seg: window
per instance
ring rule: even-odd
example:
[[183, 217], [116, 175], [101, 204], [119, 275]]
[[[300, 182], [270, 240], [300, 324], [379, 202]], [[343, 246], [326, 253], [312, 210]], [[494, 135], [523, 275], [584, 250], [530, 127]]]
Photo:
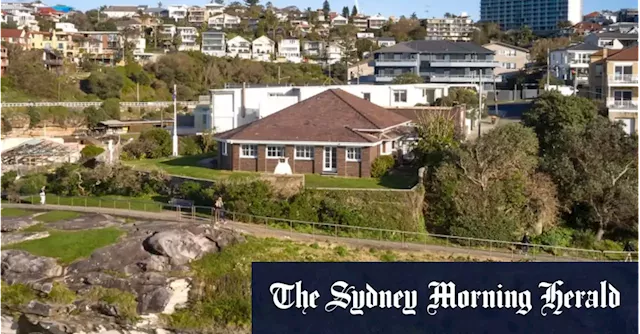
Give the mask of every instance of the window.
[[295, 159], [298, 160], [313, 160], [314, 156], [314, 147], [312, 146], [296, 146], [295, 149]]
[[63, 49], [64, 49], [63, 43], [58, 43], [58, 49], [62, 50]]
[[407, 102], [407, 91], [405, 90], [394, 90], [393, 92], [394, 98], [394, 102]]
[[597, 99], [601, 99], [602, 97], [602, 87], [596, 87], [595, 90], [595, 98]]
[[241, 145], [241, 157], [246, 158], [256, 158], [257, 156], [257, 145], [252, 145], [244, 144], [246, 145]]
[[284, 147], [282, 146], [276, 146], [270, 145], [266, 147], [267, 158], [279, 158], [284, 157]]
[[223, 142], [221, 146], [222, 146], [222, 155], [227, 156], [227, 143], [225, 142]]
[[353, 161], [357, 162], [361, 161], [361, 148], [353, 147], [347, 147], [346, 152], [346, 160], [349, 161]]
[[205, 128], [207, 124], [207, 115], [205, 114], [203, 115], [202, 116], [202, 123]]
[[603, 65], [601, 64], [596, 64], [595, 67], [595, 75], [598, 76], [602, 76], [603, 72]]
[[363, 93], [363, 98], [368, 101], [370, 101], [371, 94], [369, 93]]

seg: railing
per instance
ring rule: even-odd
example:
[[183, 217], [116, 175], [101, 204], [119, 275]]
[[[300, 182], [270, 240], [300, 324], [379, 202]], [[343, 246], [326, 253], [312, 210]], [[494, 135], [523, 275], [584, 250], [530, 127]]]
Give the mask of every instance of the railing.
[[379, 62], [415, 62], [418, 60], [414, 58], [408, 58], [406, 59], [377, 59], [374, 61]]
[[637, 112], [638, 106], [638, 101], [636, 100], [623, 100], [607, 99], [607, 107], [617, 109], [621, 109], [636, 110]]
[[618, 83], [638, 83], [638, 77], [637, 75], [627, 74], [615, 74], [614, 76], [610, 78], [609, 82]]
[[[446, 235], [434, 234], [367, 227], [353, 226], [324, 222], [314, 222], [259, 216], [226, 210], [222, 210], [227, 218], [231, 218], [231, 221], [264, 225], [270, 227], [316, 236], [326, 236], [384, 241], [401, 242], [404, 247], [425, 246], [436, 246], [455, 247], [460, 249], [459, 253], [472, 250], [483, 251], [491, 255], [500, 256], [508, 255], [514, 259], [525, 255], [532, 260], [557, 259], [574, 260], [579, 259], [605, 261], [638, 261], [638, 252], [614, 251], [605, 251], [515, 242]], [[101, 208], [127, 210], [133, 213], [142, 211], [162, 214], [164, 219], [175, 220], [181, 220], [188, 219], [194, 221], [218, 222], [219, 213], [215, 212], [215, 208], [207, 206], [183, 206], [152, 201], [109, 198], [79, 197], [65, 197], [46, 195], [46, 204], [85, 207], [97, 207]], [[40, 196], [24, 196], [20, 202], [38, 207], [40, 201]], [[527, 247], [528, 251], [523, 252], [523, 247]], [[171, 212], [175, 212], [175, 216], [171, 216]]]
[[500, 62], [492, 60], [471, 59], [465, 60], [467, 59], [453, 59], [449, 60], [445, 59], [431, 59], [430, 62], [450, 62], [455, 63], [459, 62], [461, 63], [465, 62], [480, 63], [488, 63], [497, 64]]

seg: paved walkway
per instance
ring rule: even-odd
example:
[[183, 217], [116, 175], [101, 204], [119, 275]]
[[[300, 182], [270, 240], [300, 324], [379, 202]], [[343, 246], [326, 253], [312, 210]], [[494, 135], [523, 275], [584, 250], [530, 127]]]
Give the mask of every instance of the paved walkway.
[[[500, 261], [515, 261], [527, 259], [532, 261], [551, 262], [589, 262], [590, 260], [582, 258], [559, 257], [543, 254], [528, 256], [510, 252], [506, 249], [488, 250], [460, 247], [379, 240], [338, 237], [323, 235], [315, 235], [288, 230], [273, 228], [269, 226], [230, 221], [222, 226], [241, 232], [261, 237], [270, 237], [309, 242], [328, 242], [345, 244], [354, 247], [391, 249], [389, 250], [423, 251], [446, 256], [469, 256]], [[149, 220], [178, 221], [186, 221], [191, 220], [191, 216], [185, 216], [173, 211], [151, 212], [120, 209], [58, 205], [41, 205], [6, 203], [2, 207], [29, 209], [52, 210], [61, 210], [92, 213], [96, 213]], [[211, 220], [196, 217], [196, 221], [205, 223]]]

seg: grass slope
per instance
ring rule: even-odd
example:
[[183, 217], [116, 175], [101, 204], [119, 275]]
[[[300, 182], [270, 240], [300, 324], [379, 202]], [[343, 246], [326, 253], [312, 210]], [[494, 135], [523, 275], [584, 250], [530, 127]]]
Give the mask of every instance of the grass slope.
[[81, 216], [81, 214], [76, 212], [68, 211], [50, 211], [38, 216], [34, 218], [34, 220], [45, 223], [57, 222], [58, 221], [69, 220], [77, 218]]
[[31, 215], [35, 213], [35, 212], [17, 208], [2, 208], [1, 212], [0, 210], [0, 215], [3, 217], [22, 217]]

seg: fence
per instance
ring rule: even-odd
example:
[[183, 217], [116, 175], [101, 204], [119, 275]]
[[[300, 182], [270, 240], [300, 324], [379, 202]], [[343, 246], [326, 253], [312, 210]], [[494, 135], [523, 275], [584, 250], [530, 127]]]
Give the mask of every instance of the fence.
[[[471, 251], [483, 251], [488, 255], [502, 256], [509, 255], [514, 259], [525, 255], [532, 260], [586, 260], [609, 261], [638, 261], [638, 251], [631, 252], [574, 248], [537, 244], [527, 244], [516, 242], [424, 233], [356, 226], [352, 226], [323, 222], [314, 222], [289, 219], [259, 216], [226, 210], [222, 210], [225, 218], [232, 221], [264, 225], [270, 227], [312, 235], [400, 242], [404, 245], [420, 245], [429, 246], [456, 247], [462, 250], [457, 253], [464, 253], [466, 249], [471, 256]], [[202, 221], [214, 223], [218, 221], [220, 213], [216, 212], [214, 207], [193, 205], [189, 206], [183, 206], [161, 202], [115, 198], [77, 197], [64, 197], [52, 195], [46, 195], [46, 204], [128, 210], [172, 214], [165, 217], [171, 220], [180, 220]], [[21, 202], [36, 206], [40, 201], [40, 196], [26, 196], [21, 198]], [[452, 250], [443, 248], [443, 252]]]

